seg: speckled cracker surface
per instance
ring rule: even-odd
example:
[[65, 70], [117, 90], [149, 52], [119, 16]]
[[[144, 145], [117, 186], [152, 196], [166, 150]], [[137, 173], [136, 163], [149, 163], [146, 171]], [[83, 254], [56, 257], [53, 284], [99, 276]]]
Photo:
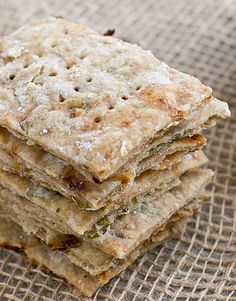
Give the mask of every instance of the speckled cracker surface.
[[79, 24], [74, 23], [58, 18], [49, 18], [37, 21], [4, 38], [0, 42], [0, 125], [5, 126], [16, 135], [34, 141], [50, 152], [59, 157], [79, 170], [86, 176], [94, 176], [102, 181], [107, 178], [128, 161], [130, 157], [141, 150], [142, 146], [146, 143], [159, 131], [177, 123], [188, 115], [207, 98], [211, 95], [211, 88], [204, 86], [195, 78], [171, 68], [156, 59], [150, 51], [146, 51], [135, 45], [129, 44], [115, 38], [101, 35]]

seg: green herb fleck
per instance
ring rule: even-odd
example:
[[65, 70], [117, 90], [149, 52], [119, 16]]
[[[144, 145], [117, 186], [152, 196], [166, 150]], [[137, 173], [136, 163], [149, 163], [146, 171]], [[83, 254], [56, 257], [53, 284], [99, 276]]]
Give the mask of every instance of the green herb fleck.
[[160, 138], [158, 135], [157, 137], [153, 137], [149, 140], [149, 144], [152, 144], [159, 140]]
[[172, 141], [170, 142], [164, 143], [159, 145], [159, 146], [152, 150], [152, 154], [159, 155], [162, 151], [166, 150], [172, 145]]
[[94, 229], [90, 230], [90, 231], [86, 233], [86, 237], [89, 239], [94, 239], [99, 237], [99, 234], [97, 230], [95, 229]]
[[72, 196], [72, 199], [75, 204], [80, 208], [82, 209], [91, 208], [91, 206], [87, 203], [83, 201], [78, 198]]
[[109, 221], [107, 216], [106, 216], [102, 218], [96, 223], [97, 228], [98, 226], [99, 231], [103, 233], [104, 234], [105, 234], [109, 226]]
[[86, 233], [86, 237], [89, 239], [94, 239], [99, 237], [101, 233], [102, 234], [105, 234], [107, 232], [109, 225], [109, 221], [107, 216], [105, 216], [99, 220], [94, 226], [91, 230]]
[[173, 237], [177, 237], [179, 234], [179, 229], [174, 226], [172, 226], [171, 228], [170, 226], [170, 231], [173, 236]]

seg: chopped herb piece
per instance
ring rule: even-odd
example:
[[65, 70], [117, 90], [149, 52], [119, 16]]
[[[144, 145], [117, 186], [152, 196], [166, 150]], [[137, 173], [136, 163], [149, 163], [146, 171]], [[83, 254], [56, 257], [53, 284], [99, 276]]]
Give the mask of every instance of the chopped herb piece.
[[99, 220], [94, 226], [91, 230], [86, 233], [86, 237], [89, 239], [94, 239], [100, 236], [100, 232], [101, 234], [105, 234], [107, 232], [109, 225], [109, 221], [107, 216], [105, 216]]
[[179, 229], [174, 226], [172, 226], [171, 228], [170, 226], [170, 231], [173, 236], [176, 237], [179, 235]]
[[72, 199], [75, 204], [80, 208], [82, 209], [91, 208], [91, 206], [87, 203], [77, 198], [72, 196]]
[[90, 231], [86, 233], [86, 237], [89, 239], [94, 239], [99, 237], [99, 234], [96, 229], [92, 229], [94, 230], [90, 230]]
[[96, 223], [95, 227], [96, 225], [101, 233], [102, 231], [102, 234], [105, 234], [109, 226], [109, 221], [107, 216], [106, 216], [102, 218]]
[[158, 137], [154, 137], [149, 140], [149, 144], [152, 144], [160, 139], [159, 135]]
[[150, 152], [152, 152], [152, 154], [159, 155], [162, 151], [166, 150], [172, 145], [172, 141], [170, 142], [161, 144]]
[[96, 223], [96, 224], [100, 226], [108, 226], [109, 224], [108, 217], [106, 216], [102, 218]]

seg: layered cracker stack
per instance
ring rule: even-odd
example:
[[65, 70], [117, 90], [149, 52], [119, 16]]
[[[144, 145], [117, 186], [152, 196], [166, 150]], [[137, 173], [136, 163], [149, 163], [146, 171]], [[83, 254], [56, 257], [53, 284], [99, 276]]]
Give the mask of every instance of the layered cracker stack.
[[192, 76], [180, 72], [157, 60], [151, 52], [109, 36], [103, 36], [81, 25], [57, 17], [37, 21], [0, 40], [0, 213], [1, 217], [0, 232], [0, 245], [23, 248], [29, 258], [65, 279], [83, 294], [89, 296], [148, 250], [177, 235], [185, 218], [190, 215], [199, 207], [204, 188], [213, 175], [212, 171], [201, 167], [208, 161], [201, 150], [207, 140], [200, 134], [201, 130], [215, 125], [217, 119], [229, 117], [230, 113], [227, 104], [213, 97], [211, 89]]

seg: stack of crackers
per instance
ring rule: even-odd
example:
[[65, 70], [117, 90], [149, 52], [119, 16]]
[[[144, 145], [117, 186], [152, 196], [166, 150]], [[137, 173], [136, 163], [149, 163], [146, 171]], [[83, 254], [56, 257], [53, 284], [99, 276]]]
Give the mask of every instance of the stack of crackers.
[[201, 130], [215, 125], [217, 119], [229, 117], [230, 113], [227, 104], [213, 97], [211, 88], [202, 84], [198, 79], [169, 67], [155, 58], [151, 52], [113, 37], [101, 35], [86, 27], [60, 18], [48, 18], [33, 22], [0, 40], [0, 242], [2, 246], [23, 248], [29, 258], [65, 279], [84, 295], [90, 296], [100, 287], [150, 249], [177, 235], [186, 217], [191, 215], [200, 206], [205, 187], [211, 179], [213, 172], [203, 167], [207, 160], [201, 149], [206, 143], [206, 138], [200, 134]]

